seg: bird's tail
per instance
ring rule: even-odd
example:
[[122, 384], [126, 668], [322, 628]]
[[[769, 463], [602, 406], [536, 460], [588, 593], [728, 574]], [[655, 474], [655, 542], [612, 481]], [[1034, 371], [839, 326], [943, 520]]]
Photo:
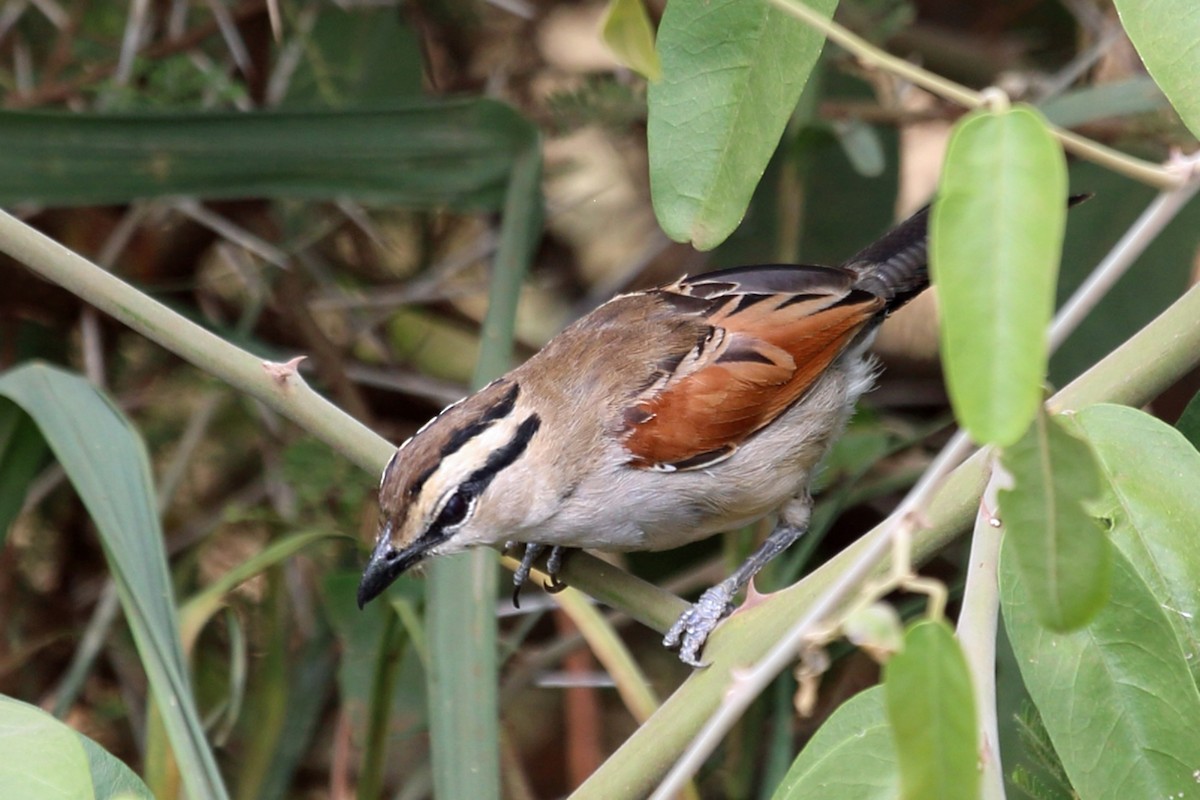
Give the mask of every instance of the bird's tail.
[[879, 239], [844, 262], [841, 266], [859, 275], [856, 287], [885, 299], [889, 311], [899, 308], [929, 286], [928, 265], [928, 218], [930, 207], [926, 205]]
[[[928, 264], [928, 219], [930, 206], [927, 205], [841, 265], [859, 275], [856, 287], [884, 298], [889, 312], [901, 307], [929, 285]], [[1091, 193], [1071, 195], [1068, 199], [1068, 208], [1090, 199]]]

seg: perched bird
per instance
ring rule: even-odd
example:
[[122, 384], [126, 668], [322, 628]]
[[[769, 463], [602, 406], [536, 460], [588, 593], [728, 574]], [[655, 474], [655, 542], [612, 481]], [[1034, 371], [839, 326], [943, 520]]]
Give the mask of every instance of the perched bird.
[[514, 577], [518, 590], [538, 554], [551, 547], [546, 569], [555, 582], [565, 548], [623, 551], [670, 549], [778, 513], [778, 524], [762, 545], [729, 578], [706, 591], [664, 637], [689, 665], [700, 666], [700, 649], [720, 620], [732, 610], [734, 597], [763, 566], [805, 532], [812, 504], [808, 489], [818, 463], [842, 431], [858, 397], [871, 387], [876, 369], [866, 350], [880, 322], [927, 286], [927, 209], [923, 209], [839, 267], [778, 265], [735, 268], [684, 278], [664, 287], [617, 296], [560, 333], [529, 361], [438, 415], [398, 448], [383, 473], [380, 491], [381, 525], [358, 591], [360, 607], [421, 560], [475, 546], [516, 542], [526, 545], [522, 565]]

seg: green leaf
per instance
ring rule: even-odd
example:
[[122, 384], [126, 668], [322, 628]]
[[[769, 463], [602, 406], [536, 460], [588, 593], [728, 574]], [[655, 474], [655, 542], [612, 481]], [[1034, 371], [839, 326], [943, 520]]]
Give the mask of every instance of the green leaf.
[[23, 507], [28, 487], [43, 465], [48, 451], [44, 440], [31, 419], [17, 406], [0, 398], [0, 548], [4, 544], [11, 524]]
[[619, 61], [626, 66], [652, 81], [659, 81], [662, 76], [662, 66], [654, 44], [654, 33], [649, 17], [641, 0], [610, 0], [602, 25], [602, 37]]
[[0, 797], [33, 800], [77, 800], [96, 797], [89, 769], [88, 758], [81, 741], [74, 731], [37, 707], [0, 695]]
[[1200, 392], [1197, 392], [1188, 403], [1175, 425], [1176, 429], [1181, 433], [1194, 448], [1200, 448]]
[[[690, 241], [698, 249], [710, 249], [721, 243], [740, 222], [785, 128], [824, 43], [822, 35], [763, 0], [671, 0], [659, 25], [658, 51], [662, 61], [663, 79], [648, 87], [648, 141], [652, 195], [656, 214], [666, 234], [679, 241]], [[831, 16], [837, 0], [813, 0], [809, 5], [824, 16]]]
[[1130, 79], [1086, 86], [1056, 96], [1038, 106], [1040, 110], [1051, 123], [1064, 127], [1074, 127], [1100, 119], [1129, 116], [1154, 112], [1167, 106], [1167, 100], [1151, 79], [1141, 74]]
[[0, 112], [0, 203], [35, 202], [55, 206], [125, 202], [133, 198], [180, 194], [206, 198], [284, 197], [326, 200], [349, 194], [365, 201], [423, 206], [446, 204], [460, 208], [500, 208], [515, 160], [537, 140], [533, 126], [510, 107], [491, 100], [436, 100], [411, 101], [388, 110], [245, 113], [195, 113], [124, 115]]
[[83, 746], [88, 759], [96, 800], [154, 800], [153, 794], [141, 779], [125, 764], [87, 736], [76, 733], [78, 738]]
[[1158, 600], [1121, 552], [1114, 552], [1111, 599], [1086, 627], [1067, 634], [1052, 633], [1039, 624], [1016, 560], [1016, 545], [1007, 536], [1002, 546], [1000, 576], [1003, 617], [1025, 682], [1076, 793], [1090, 800], [1178, 797], [1181, 790], [1187, 796], [1195, 787], [1196, 758], [1200, 750], [1200, 696], [1191, 677], [1184, 653]]
[[1088, 407], [1074, 416], [1081, 430], [1091, 442], [1110, 489], [1096, 510], [1112, 520], [1111, 538], [1149, 588], [1172, 625], [1189, 659], [1194, 678], [1200, 682], [1200, 608], [1195, 587], [1200, 586], [1200, 538], [1196, 534], [1195, 520], [1200, 520], [1200, 454], [1179, 432], [1148, 414], [1126, 407], [1106, 404]]
[[1040, 402], [1048, 355], [1046, 329], [1051, 316], [1067, 206], [1066, 166], [1062, 150], [1034, 109], [1022, 105], [1005, 112], [976, 111], [960, 120], [948, 146], [938, 198], [934, 202], [930, 230], [930, 267], [940, 303], [942, 355], [951, 401], [958, 419], [976, 441], [1004, 446], [1014, 443], [1029, 426]]
[[1098, 466], [1089, 444], [1070, 433], [1057, 419], [1040, 412], [1022, 439], [1004, 451], [1001, 461], [1014, 480], [1013, 489], [999, 492], [1000, 513], [1014, 550], [1015, 561], [1041, 623], [1052, 630], [1063, 631], [1081, 627], [1098, 612], [1107, 599], [1111, 549], [1102, 525], [1084, 505], [1098, 498], [1103, 488]]
[[90, 738], [74, 730], [38, 707], [0, 695], [0, 796], [8, 800], [52, 800], [56, 798], [114, 800], [119, 797], [140, 800], [153, 800], [153, 795], [132, 770]]
[[905, 636], [904, 649], [885, 664], [883, 676], [887, 715], [890, 723], [900, 771], [902, 800], [974, 799], [978, 797], [980, 782], [978, 732], [970, 674], [965, 658], [951, 629], [942, 621], [925, 620], [912, 625]]
[[0, 377], [0, 394], [17, 404], [32, 417], [81, 498], [97, 528], [140, 657], [169, 736], [188, 794], [198, 800], [226, 797], [224, 786], [198, 717], [182, 653], [161, 529], [157, 515], [148, 460], [140, 437], [120, 412], [86, 380], [46, 364], [30, 363]]
[[1200, 46], [1200, 6], [1192, 0], [1115, 0], [1115, 5], [1125, 30], [1150, 73], [1194, 136], [1200, 137]]
[[773, 800], [890, 800], [897, 796], [899, 782], [896, 754], [890, 727], [885, 716], [883, 688], [877, 686], [863, 691], [841, 705], [822, 725], [797, 757], [772, 797]]

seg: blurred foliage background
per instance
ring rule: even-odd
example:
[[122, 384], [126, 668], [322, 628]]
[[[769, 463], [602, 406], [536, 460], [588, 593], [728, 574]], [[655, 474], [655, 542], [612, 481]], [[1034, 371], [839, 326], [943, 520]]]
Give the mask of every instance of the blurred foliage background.
[[[304, 375], [344, 409], [396, 442], [464, 393], [476, 359], [506, 172], [516, 152], [543, 137], [545, 228], [520, 296], [518, 358], [614, 293], [725, 265], [781, 261], [837, 263], [930, 196], [948, 129], [962, 111], [860, 67], [836, 48], [827, 48], [739, 230], [714, 252], [701, 254], [662, 235], [650, 204], [645, 145], [645, 81], [620, 66], [599, 35], [605, 3], [520, 0], [283, 0], [275, 34], [265, 0], [7, 0], [0, 8], [0, 201], [33, 225], [205, 326], [266, 359], [305, 355]], [[294, 556], [267, 559], [199, 633], [190, 652], [195, 686], [232, 795], [243, 798], [350, 797], [372, 769], [389, 797], [429, 796], [420, 579], [403, 579], [397, 608], [354, 608], [354, 587], [375, 522], [374, 479], [279, 418], [6, 259], [0, 271], [0, 369], [37, 357], [85, 372], [135, 421], [152, 457], [177, 594], [182, 601], [281, 541], [313, 533]], [[1083, 0], [960, 3], [949, 0], [846, 0], [838, 19], [889, 49], [968, 85], [1000, 84], [1085, 135], [1157, 161], [1189, 137], [1143, 72], [1108, 3]], [[50, 709], [139, 771], [147, 758], [146, 683], [128, 632], [116, 614], [104, 558], [81, 503], [43, 453], [0, 551], [0, 692]], [[577, 786], [636, 725], [566, 619], [531, 586], [520, 611], [502, 601], [502, 757], [508, 797], [556, 797]], [[772, 567], [763, 589], [791, 580], [879, 520], [941, 442], [947, 419], [929, 297], [890, 321], [878, 345], [888, 370], [827, 467], [817, 525], [800, 549]], [[700, 780], [705, 797], [769, 796], [799, 746], [836, 704], [876, 679], [875, 663], [856, 652], [834, 665], [812, 718], [797, 719], [790, 676], [755, 706]], [[1054, 380], [1070, 379], [1161, 310], [1193, 278], [1200, 207], [1182, 213], [1053, 362]], [[1088, 164], [1072, 164], [1072, 189], [1097, 196], [1071, 215], [1061, 296], [1066, 296], [1152, 196], [1152, 190]], [[634, 572], [686, 594], [710, 583], [751, 546], [753, 531], [675, 551], [625, 559]], [[687, 676], [650, 630], [625, 625], [622, 632], [661, 695]], [[365, 761], [373, 700], [387, 696], [382, 764]], [[963, 552], [951, 551], [930, 568], [952, 586], [961, 582]], [[1156, 410], [1172, 420], [1197, 381], [1161, 399]], [[1001, 693], [1024, 691], [1011, 667], [1001, 675]], [[236, 115], [256, 109], [274, 112], [249, 128]]]

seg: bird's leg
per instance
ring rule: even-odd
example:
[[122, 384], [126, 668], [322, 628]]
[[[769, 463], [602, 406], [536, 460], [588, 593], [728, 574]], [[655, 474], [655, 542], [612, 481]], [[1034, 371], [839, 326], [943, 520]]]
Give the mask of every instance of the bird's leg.
[[669, 648], [678, 648], [680, 660], [694, 667], [706, 666], [699, 658], [699, 654], [708, 637], [720, 621], [732, 611], [734, 597], [768, 562], [798, 539], [807, 529], [808, 508], [812, 501], [808, 501], [802, 512], [791, 516], [797, 520], [788, 524], [782, 520], [763, 543], [730, 577], [707, 590], [671, 627], [664, 638], [664, 645]]
[[529, 543], [525, 545], [525, 551], [518, 568], [514, 571], [513, 578], [514, 589], [512, 599], [514, 606], [519, 608], [519, 596], [524, 583], [527, 579], [534, 563], [537, 558], [545, 548], [545, 544]]
[[553, 546], [546, 562], [546, 572], [550, 580], [544, 586], [545, 591], [552, 594], [560, 592], [568, 586], [558, 577], [569, 549], [561, 546]]

